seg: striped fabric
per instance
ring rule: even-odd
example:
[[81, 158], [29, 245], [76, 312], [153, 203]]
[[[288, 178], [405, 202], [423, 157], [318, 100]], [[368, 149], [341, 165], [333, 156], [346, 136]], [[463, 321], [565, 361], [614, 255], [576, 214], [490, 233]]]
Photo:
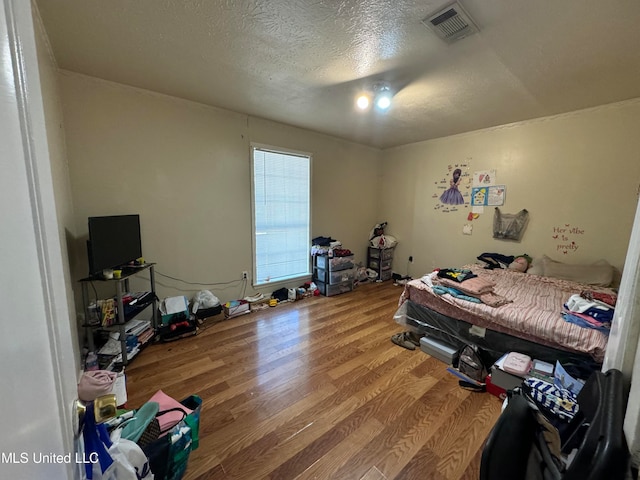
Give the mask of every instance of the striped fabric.
[[441, 314], [483, 327], [556, 348], [590, 354], [597, 362], [602, 362], [607, 343], [607, 336], [600, 331], [589, 329], [564, 321], [562, 317], [563, 305], [571, 295], [587, 289], [614, 294], [610, 289], [588, 286], [568, 281], [534, 275], [503, 269], [486, 270], [478, 265], [466, 265], [474, 273], [495, 284], [494, 292], [513, 302], [496, 308], [480, 303], [473, 303], [446, 295], [440, 296], [433, 293], [429, 287], [419, 280], [413, 280], [407, 283], [400, 299], [400, 304], [409, 299], [414, 302], [427, 307]]
[[540, 405], [546, 408], [562, 420], [570, 421], [578, 411], [579, 407], [576, 396], [568, 390], [560, 388], [553, 384], [534, 378], [529, 378], [525, 380], [524, 384], [532, 398]]

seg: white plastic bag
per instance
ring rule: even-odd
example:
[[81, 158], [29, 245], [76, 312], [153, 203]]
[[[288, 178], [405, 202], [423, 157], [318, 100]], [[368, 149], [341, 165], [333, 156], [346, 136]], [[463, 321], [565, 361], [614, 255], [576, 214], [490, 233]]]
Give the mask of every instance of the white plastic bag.
[[383, 249], [392, 248], [396, 246], [398, 242], [397, 242], [396, 238], [390, 235], [383, 235], [385, 234], [375, 237], [370, 240], [370, 245], [376, 248]]
[[148, 459], [140, 447], [134, 442], [121, 438], [109, 447], [108, 452], [114, 462], [102, 473], [98, 465], [94, 465], [93, 476], [93, 480], [153, 480], [154, 476], [150, 468]]
[[87, 407], [83, 429], [82, 443], [84, 454], [84, 468], [81, 473], [82, 479], [93, 480], [153, 480], [154, 476], [150, 469], [149, 462], [141, 447], [134, 442], [120, 438], [110, 439], [105, 424], [96, 425], [94, 415], [94, 406], [91, 402]]
[[193, 306], [192, 307], [192, 313], [194, 314], [201, 308], [203, 309], [215, 307], [221, 304], [220, 303], [219, 299], [211, 292], [207, 290], [201, 290], [194, 295], [192, 299]]

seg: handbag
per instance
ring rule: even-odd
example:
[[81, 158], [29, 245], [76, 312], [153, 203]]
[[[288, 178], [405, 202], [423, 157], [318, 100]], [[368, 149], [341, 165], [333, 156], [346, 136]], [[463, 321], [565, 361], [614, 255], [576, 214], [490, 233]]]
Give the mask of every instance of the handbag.
[[172, 412], [181, 412], [183, 417], [182, 420], [184, 420], [186, 416], [186, 412], [180, 408], [171, 408], [157, 413], [155, 417], [150, 421], [145, 429], [142, 433], [137, 441], [137, 444], [142, 447], [156, 440], [163, 435], [170, 431], [171, 427], [165, 430], [162, 430], [159, 419], [159, 417]]
[[171, 428], [168, 433], [142, 447], [142, 449], [149, 461], [150, 468], [154, 475], [155, 480], [178, 480], [182, 478], [186, 470], [189, 457], [192, 445], [191, 428], [182, 420], [178, 424]]
[[[202, 400], [198, 395], [190, 395], [178, 403], [186, 409], [177, 407], [158, 412], [154, 422], [150, 423], [147, 431], [143, 434], [138, 442], [149, 459], [149, 463], [156, 480], [178, 480], [182, 478], [186, 470], [191, 451], [199, 447], [199, 428]], [[165, 431], [161, 430], [158, 418], [165, 414], [176, 411], [182, 412], [183, 418], [175, 425]], [[155, 432], [158, 432], [155, 439], [153, 437]]]

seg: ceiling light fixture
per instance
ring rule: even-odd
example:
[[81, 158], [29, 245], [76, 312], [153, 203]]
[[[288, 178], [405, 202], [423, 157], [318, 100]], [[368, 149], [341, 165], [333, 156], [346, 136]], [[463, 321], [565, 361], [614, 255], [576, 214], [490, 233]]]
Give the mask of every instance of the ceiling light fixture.
[[379, 83], [374, 85], [372, 89], [367, 92], [361, 93], [356, 97], [356, 105], [359, 110], [366, 111], [373, 105], [378, 111], [385, 111], [390, 108], [393, 95], [389, 85], [385, 83]]

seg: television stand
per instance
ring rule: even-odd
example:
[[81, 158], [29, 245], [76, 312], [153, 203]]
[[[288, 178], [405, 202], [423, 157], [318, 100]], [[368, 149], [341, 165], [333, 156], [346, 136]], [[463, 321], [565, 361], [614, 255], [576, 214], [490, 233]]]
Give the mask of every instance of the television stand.
[[[113, 357], [107, 365], [112, 369], [119, 365], [127, 365], [140, 350], [155, 338], [158, 326], [157, 299], [155, 284], [154, 263], [147, 263], [136, 267], [128, 266], [122, 268], [122, 273], [120, 278], [105, 279], [100, 276], [92, 276], [81, 279], [82, 296], [85, 318], [84, 325], [87, 338], [87, 345], [90, 351], [97, 353], [103, 358]], [[98, 324], [93, 323], [88, 320], [97, 315], [90, 310], [89, 286], [92, 282], [111, 283], [115, 288], [115, 297], [114, 304], [117, 315], [112, 320], [105, 322], [105, 317], [101, 315]], [[150, 290], [143, 295], [134, 308], [129, 308], [125, 311], [123, 297], [130, 292], [129, 280], [132, 276], [149, 271]], [[104, 354], [99, 354], [94, 341], [94, 333], [97, 329], [111, 333], [118, 332], [119, 349], [114, 350]], [[140, 332], [139, 341], [129, 354], [127, 351], [127, 337], [135, 335], [136, 329], [143, 325], [141, 321], [132, 322], [137, 316], [149, 307], [153, 308], [150, 325], [151, 331]]]

